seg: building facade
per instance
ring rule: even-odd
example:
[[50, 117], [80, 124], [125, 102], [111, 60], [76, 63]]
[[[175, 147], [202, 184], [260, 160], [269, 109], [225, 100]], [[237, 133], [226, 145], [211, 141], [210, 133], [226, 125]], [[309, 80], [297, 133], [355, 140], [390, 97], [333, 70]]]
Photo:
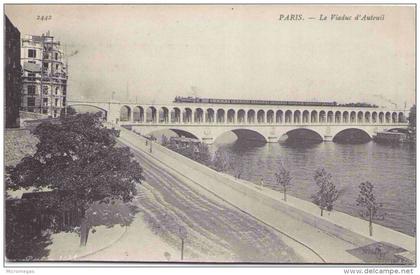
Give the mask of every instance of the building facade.
[[59, 41], [54, 40], [54, 37], [48, 34], [39, 36], [35, 35], [26, 35], [22, 37], [21, 52], [21, 64], [23, 68], [23, 81], [21, 107], [22, 111], [33, 112], [43, 114], [53, 117], [58, 117], [62, 109], [66, 106], [67, 88], [67, 67], [65, 61], [65, 57]]
[[20, 31], [13, 25], [9, 19], [5, 16], [5, 36], [4, 55], [5, 59], [4, 64], [5, 90], [5, 128], [18, 128], [20, 124], [19, 110], [21, 102], [21, 94], [22, 82], [21, 77], [22, 73], [20, 61], [21, 57], [20, 44]]

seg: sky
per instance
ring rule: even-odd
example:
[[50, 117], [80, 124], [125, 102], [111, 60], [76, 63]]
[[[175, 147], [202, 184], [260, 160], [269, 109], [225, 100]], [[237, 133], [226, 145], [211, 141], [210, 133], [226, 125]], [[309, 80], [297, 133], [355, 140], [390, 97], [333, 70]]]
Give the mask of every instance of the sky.
[[[366, 102], [386, 106], [393, 101], [401, 110], [406, 102], [408, 108], [415, 103], [415, 10], [414, 6], [271, 5], [56, 5], [5, 5], [5, 13], [22, 34], [39, 35], [48, 31], [62, 43], [68, 56], [69, 69], [68, 100], [108, 100], [114, 95], [115, 100], [150, 103], [164, 103], [172, 101], [175, 96], [193, 96], [217, 98], [259, 99], [280, 100], [307, 100], [347, 102]], [[354, 20], [358, 14], [365, 15], [383, 16], [381, 21], [368, 21]], [[281, 14], [285, 19], [288, 14], [300, 14], [304, 20], [294, 21], [279, 20]], [[331, 20], [332, 14], [352, 16], [352, 20]], [[37, 20], [38, 15], [51, 16], [51, 20]], [[328, 20], [318, 20], [323, 14]]]

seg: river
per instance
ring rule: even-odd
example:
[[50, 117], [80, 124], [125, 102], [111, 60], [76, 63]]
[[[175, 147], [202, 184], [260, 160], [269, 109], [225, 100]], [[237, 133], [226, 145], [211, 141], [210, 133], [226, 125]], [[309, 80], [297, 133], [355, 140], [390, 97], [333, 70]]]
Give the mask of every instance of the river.
[[415, 146], [407, 144], [389, 145], [382, 145], [371, 141], [364, 144], [341, 144], [330, 142], [324, 142], [316, 144], [298, 144], [276, 143], [258, 144], [234, 142], [232, 143], [212, 144], [211, 152], [222, 146], [226, 150], [238, 158], [242, 167], [241, 178], [257, 183], [263, 178], [264, 184], [272, 187], [274, 183], [274, 175], [281, 161], [289, 171], [292, 177], [292, 185], [289, 192], [292, 195], [305, 200], [311, 200], [311, 196], [318, 189], [313, 180], [314, 172], [317, 168], [323, 167], [332, 174], [335, 183], [340, 195], [333, 208], [358, 217], [360, 209], [355, 203], [359, 192], [359, 184], [364, 181], [369, 181], [374, 184], [374, 190], [378, 202], [382, 203], [382, 210], [379, 214], [384, 215], [383, 220], [375, 221], [378, 223], [414, 237], [416, 229], [416, 153]]

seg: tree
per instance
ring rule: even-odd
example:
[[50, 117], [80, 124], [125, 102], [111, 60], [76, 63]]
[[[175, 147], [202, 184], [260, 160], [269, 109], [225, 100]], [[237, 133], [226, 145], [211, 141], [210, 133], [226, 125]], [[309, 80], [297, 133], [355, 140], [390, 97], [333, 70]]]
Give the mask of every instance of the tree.
[[409, 138], [410, 140], [415, 142], [416, 138], [416, 105], [414, 105], [410, 108], [409, 117], [408, 115], [409, 127], [408, 125], [409, 131]]
[[234, 177], [240, 179], [243, 171], [243, 163], [241, 160], [241, 156], [235, 156], [231, 154], [230, 153], [228, 159], [229, 165], [229, 169], [232, 170]]
[[409, 115], [408, 118], [409, 123], [409, 127], [414, 130], [416, 129], [416, 105], [414, 104], [410, 109]]
[[378, 214], [378, 211], [383, 205], [377, 202], [374, 193], [374, 188], [373, 184], [368, 181], [362, 182], [359, 186], [360, 192], [358, 197], [356, 201], [358, 206], [363, 208], [360, 213], [361, 216], [369, 221], [369, 235], [372, 236], [373, 234], [373, 220], [375, 219], [379, 220], [384, 218], [384, 216]]
[[198, 147], [198, 156], [199, 154], [198, 161], [201, 163], [205, 165], [209, 165], [211, 159], [211, 155], [209, 149], [209, 148], [206, 144], [202, 143], [200, 143]]
[[279, 172], [275, 174], [276, 183], [282, 188], [284, 196], [284, 201], [287, 201], [286, 193], [287, 191], [290, 187], [291, 183], [291, 179], [292, 179], [288, 170], [286, 170], [282, 163], [280, 163]]
[[161, 138], [161, 145], [165, 147], [167, 147], [169, 144], [169, 139], [164, 135], [162, 135]]
[[136, 185], [143, 179], [141, 167], [127, 147], [115, 147], [117, 131], [103, 127], [101, 123], [101, 114], [97, 114], [80, 114], [61, 117], [59, 123], [44, 122], [35, 129], [34, 134], [39, 140], [36, 153], [32, 156], [26, 157], [14, 167], [8, 167], [9, 179], [7, 183], [7, 188], [14, 190], [33, 187], [38, 190], [47, 188], [60, 194], [60, 200], [53, 199], [57, 196], [52, 196], [46, 203], [64, 211], [75, 208], [81, 215], [81, 246], [86, 245], [89, 229], [89, 225], [85, 215], [87, 210], [93, 203], [98, 202], [108, 203], [117, 200], [128, 202], [132, 200], [136, 193]]
[[332, 211], [334, 202], [338, 199], [338, 192], [333, 182], [332, 183], [332, 178], [331, 174], [327, 172], [324, 168], [320, 169], [317, 169], [315, 172], [314, 180], [319, 189], [314, 195], [312, 195], [313, 202], [319, 206], [321, 210], [321, 217], [325, 208], [328, 211]]
[[212, 162], [212, 164], [216, 171], [222, 172], [227, 171], [230, 167], [230, 161], [228, 153], [220, 147], [216, 150]]

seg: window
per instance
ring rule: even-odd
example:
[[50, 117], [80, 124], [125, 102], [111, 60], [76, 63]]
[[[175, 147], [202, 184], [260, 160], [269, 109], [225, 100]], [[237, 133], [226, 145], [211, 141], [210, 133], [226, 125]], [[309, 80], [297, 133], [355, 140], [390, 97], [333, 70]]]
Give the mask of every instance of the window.
[[48, 86], [43, 86], [43, 94], [48, 95]]
[[59, 87], [56, 87], [55, 90], [55, 95], [58, 95], [59, 91]]
[[34, 85], [33, 85], [29, 85], [27, 88], [28, 95], [35, 95], [35, 90], [36, 92], [35, 87]]
[[28, 63], [36, 64], [36, 62], [34, 61], [28, 61]]
[[43, 109], [42, 112], [44, 114], [48, 114], [48, 109]]
[[58, 60], [58, 53], [55, 53], [55, 60]]
[[56, 70], [60, 69], [59, 68], [59, 64], [56, 64]]
[[43, 98], [43, 106], [48, 106], [48, 98]]
[[28, 73], [28, 80], [33, 81], [35, 81], [35, 73]]
[[34, 49], [28, 49], [28, 57], [32, 58], [36, 58], [36, 50]]
[[31, 106], [35, 106], [35, 98], [27, 98], [27, 105], [33, 107]]
[[60, 100], [56, 99], [55, 100], [55, 106], [58, 106], [58, 101]]

